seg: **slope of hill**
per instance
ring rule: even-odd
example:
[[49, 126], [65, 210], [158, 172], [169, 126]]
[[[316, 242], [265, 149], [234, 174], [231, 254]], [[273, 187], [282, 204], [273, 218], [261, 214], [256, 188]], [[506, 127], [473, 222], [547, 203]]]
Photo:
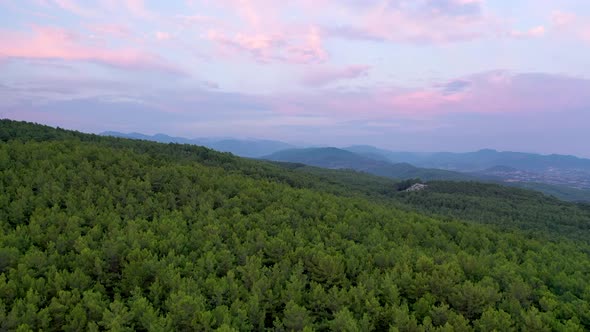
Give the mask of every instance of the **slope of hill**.
[[525, 189], [541, 192], [547, 195], [555, 197], [559, 199], [571, 202], [590, 202], [590, 190], [584, 189], [585, 190], [565, 186], [561, 185], [553, 185], [544, 183], [532, 182], [517, 182], [511, 183], [501, 182], [505, 185]]
[[190, 139], [179, 137], [174, 137], [163, 134], [158, 134], [151, 136], [138, 133], [131, 133], [127, 134], [123, 133], [110, 131], [102, 133], [100, 135], [126, 138], [148, 140], [163, 143], [170, 143], [191, 144], [205, 146], [218, 151], [226, 152], [230, 152], [236, 155], [244, 157], [259, 157], [283, 150], [293, 148], [294, 146], [283, 142], [268, 140], [256, 140], [220, 139], [204, 138]]
[[[535, 191], [519, 189], [491, 183], [451, 181], [440, 181], [428, 182], [428, 190], [408, 194], [397, 190], [397, 183], [388, 183], [386, 179], [348, 170], [332, 170], [291, 164], [290, 169], [320, 177], [322, 183], [332, 183], [346, 188], [344, 192], [355, 192], [363, 194], [387, 204], [392, 203], [394, 208], [425, 213], [439, 219], [451, 218], [486, 224], [499, 226], [503, 229], [517, 229], [534, 234], [543, 234], [549, 238], [564, 237], [590, 242], [590, 210], [587, 204], [567, 202]], [[564, 194], [574, 195], [568, 192]]]
[[399, 163], [395, 164], [385, 161], [371, 158], [366, 155], [362, 155], [338, 148], [328, 147], [330, 148], [319, 148], [291, 149], [277, 152], [262, 158], [264, 159], [276, 161], [300, 163], [313, 166], [334, 169], [351, 169], [379, 176], [397, 179], [401, 179], [420, 178], [424, 180], [469, 180], [476, 179], [475, 177], [465, 174], [443, 170], [433, 169], [425, 169], [416, 167], [407, 163]]
[[414, 211], [421, 211], [436, 215], [498, 225], [504, 228], [516, 228], [533, 232], [547, 232], [585, 241], [590, 234], [590, 213], [579, 204], [568, 203], [533, 191], [508, 187], [499, 185], [474, 182], [461, 182], [435, 181], [428, 183], [428, 189], [419, 192], [401, 193], [394, 198], [398, 201], [411, 206]]
[[[160, 331], [337, 330], [464, 331], [547, 330], [580, 331], [590, 328], [590, 282], [586, 276], [590, 268], [590, 247], [587, 242], [488, 225], [430, 217], [397, 208], [388, 202], [388, 191], [371, 196], [362, 193], [380, 182], [367, 174], [349, 180], [350, 171], [332, 171], [243, 159], [197, 146], [157, 143], [96, 136], [11, 121], [0, 121], [0, 330], [156, 330]], [[438, 189], [434, 192], [461, 203], [468, 196], [506, 196], [485, 186], [453, 197], [456, 188]], [[513, 213], [521, 201], [535, 202], [525, 190], [496, 214]], [[563, 214], [588, 211], [563, 202], [570, 208], [560, 210]], [[571, 229], [556, 223], [554, 231], [567, 233]], [[574, 215], [580, 229], [588, 225]], [[514, 223], [529, 224], [515, 216]], [[449, 211], [456, 208], [444, 200]]]
[[[381, 176], [400, 179], [421, 178], [427, 180], [469, 180], [499, 183], [511, 186], [539, 191], [568, 201], [585, 201], [590, 202], [590, 190], [583, 189], [590, 186], [590, 175], [586, 181], [584, 175], [570, 173], [570, 177], [563, 179], [562, 174], [555, 174], [547, 176], [530, 172], [524, 172], [511, 167], [497, 165], [488, 169], [476, 172], [461, 173], [438, 169], [419, 168], [411, 165], [411, 163], [421, 164], [433, 153], [393, 152], [369, 146], [353, 146], [342, 150], [356, 153], [354, 157], [331, 155], [337, 158], [343, 158], [339, 162], [335, 162], [329, 158], [328, 148], [316, 148], [320, 150], [324, 149], [325, 155], [313, 154], [306, 164], [336, 169], [343, 167], [362, 171]], [[127, 134], [108, 131], [100, 135], [116, 137], [146, 140], [164, 143], [171, 143], [190, 144], [208, 147], [217, 151], [230, 152], [238, 156], [256, 158], [265, 158], [270, 154], [281, 152], [292, 150], [293, 146], [283, 142], [262, 140], [208, 139], [209, 138], [190, 139], [159, 134], [151, 136], [138, 133], [131, 133]], [[301, 161], [284, 155], [280, 160]], [[582, 183], [588, 181], [588, 185], [566, 185], [570, 183]], [[390, 159], [399, 160], [404, 160], [407, 162], [392, 163]], [[373, 168], [367, 166], [376, 162]], [[315, 148], [301, 150], [313, 151]], [[364, 159], [364, 163], [357, 160]], [[457, 165], [449, 165], [453, 168]], [[497, 173], [502, 170], [502, 174]]]

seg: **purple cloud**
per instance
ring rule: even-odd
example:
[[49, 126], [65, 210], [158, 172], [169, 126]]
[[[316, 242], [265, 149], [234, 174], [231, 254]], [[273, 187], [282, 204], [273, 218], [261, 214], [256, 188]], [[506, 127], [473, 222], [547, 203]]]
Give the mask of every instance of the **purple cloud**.
[[365, 65], [352, 65], [340, 68], [317, 68], [307, 73], [303, 78], [302, 83], [313, 86], [320, 86], [343, 80], [349, 80], [367, 76], [369, 71], [370, 67]]
[[30, 32], [7, 30], [0, 30], [0, 58], [44, 59], [94, 62], [122, 68], [142, 70], [154, 70], [177, 74], [185, 74], [174, 65], [169, 63], [161, 57], [155, 54], [131, 48], [112, 48], [98, 47], [88, 42], [78, 33], [57, 27], [41, 26], [34, 26]]
[[462, 79], [457, 79], [451, 81], [440, 84], [435, 85], [435, 87], [440, 88], [443, 92], [445, 94], [452, 94], [459, 93], [469, 88], [472, 84], [470, 81]]

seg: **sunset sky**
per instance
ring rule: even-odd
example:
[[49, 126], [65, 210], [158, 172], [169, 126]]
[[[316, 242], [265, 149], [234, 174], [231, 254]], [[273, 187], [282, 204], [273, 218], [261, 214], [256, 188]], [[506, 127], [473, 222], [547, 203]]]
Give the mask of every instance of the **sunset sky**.
[[187, 137], [227, 137], [272, 139], [301, 144], [336, 145], [369, 144], [394, 150], [431, 151], [469, 151], [483, 148], [590, 156], [590, 0], [186, 0], [170, 1], [114, 0], [81, 1], [69, 0], [0, 0], [0, 118], [26, 120], [90, 132], [112, 131], [158, 133]]

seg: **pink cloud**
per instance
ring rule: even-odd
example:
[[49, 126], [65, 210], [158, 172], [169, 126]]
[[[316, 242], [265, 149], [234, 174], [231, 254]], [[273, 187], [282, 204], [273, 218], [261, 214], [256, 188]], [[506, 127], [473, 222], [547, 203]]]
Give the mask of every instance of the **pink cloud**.
[[260, 15], [261, 12], [260, 7], [256, 7], [257, 4], [261, 5], [260, 1], [256, 4], [255, 1], [245, 0], [230, 0], [229, 2], [231, 6], [235, 9], [242, 18], [251, 25], [256, 27], [260, 26], [262, 19]]
[[214, 30], [210, 30], [207, 34], [206, 38], [218, 45], [221, 49], [222, 53], [229, 56], [243, 54], [245, 54], [259, 62], [264, 63], [280, 62], [301, 64], [320, 63], [327, 59], [327, 53], [323, 47], [321, 37], [317, 28], [312, 27], [305, 33], [301, 34], [289, 35], [278, 32], [273, 34], [261, 33], [237, 33], [232, 35], [222, 32]]
[[300, 42], [296, 43], [288, 49], [287, 61], [290, 62], [303, 64], [312, 63], [321, 63], [328, 59], [328, 53], [324, 48], [322, 38], [318, 28], [314, 27], [310, 27]]
[[554, 11], [551, 16], [551, 20], [554, 30], [567, 38], [573, 38], [588, 42], [590, 42], [590, 17], [581, 17], [573, 13], [560, 11]]
[[534, 73], [528, 73], [515, 75], [504, 72], [491, 72], [471, 76], [473, 93], [469, 97], [466, 104], [461, 106], [464, 111], [472, 108], [472, 112], [488, 112], [521, 113], [531, 112], [535, 113], [560, 112], [587, 108], [590, 104], [590, 80], [566, 76]]
[[590, 80], [557, 75], [531, 73], [527, 74], [513, 74], [502, 71], [493, 71], [473, 75], [454, 80], [468, 82], [468, 88], [462, 88], [455, 91], [423, 89], [395, 95], [391, 97], [393, 109], [409, 114], [417, 114], [424, 113], [433, 115], [438, 114], [461, 113], [532, 113], [536, 114], [577, 110], [587, 108], [590, 104]]
[[176, 16], [176, 19], [180, 20], [182, 26], [183, 25], [201, 24], [208, 23], [220, 23], [215, 21], [217, 21], [217, 20], [209, 16], [198, 14], [194, 14], [196, 15], [180, 15]]
[[[304, 21], [294, 21], [292, 17], [297, 16], [297, 12], [304, 9], [306, 13], [311, 9], [318, 10], [324, 9], [323, 0], [317, 0], [314, 8], [309, 8], [310, 0], [304, 0], [286, 3], [273, 0], [217, 0], [213, 3], [224, 11], [235, 15], [235, 21], [216, 22], [207, 34], [206, 38], [218, 45], [224, 55], [245, 55], [261, 63], [274, 63], [278, 62], [296, 64], [306, 64], [321, 63], [327, 60], [329, 56], [325, 49], [322, 31], [312, 19]], [[292, 13], [291, 18], [284, 17], [285, 12]]]
[[163, 41], [170, 40], [172, 37], [173, 36], [169, 33], [161, 31], [157, 31], [154, 35], [157, 40], [159, 41]]
[[551, 16], [551, 20], [553, 25], [559, 27], [566, 26], [576, 21], [576, 15], [572, 13], [565, 12], [559, 11], [554, 11]]
[[536, 38], [543, 37], [545, 34], [546, 30], [544, 26], [538, 26], [530, 29], [526, 31], [522, 31], [516, 30], [511, 31], [510, 36], [514, 37], [515, 38]]
[[[388, 42], [418, 44], [445, 44], [465, 42], [474, 40], [499, 37], [520, 38], [538, 38], [544, 36], [547, 31], [547, 27], [543, 25], [536, 26], [524, 31], [511, 28], [512, 23], [509, 19], [499, 16], [490, 10], [483, 0], [430, 0], [398, 1], [393, 4], [388, 1], [369, 0], [365, 1], [348, 1], [349, 7], [343, 24], [324, 25], [327, 36], [355, 40], [368, 40]], [[325, 10], [329, 10], [342, 12], [342, 2], [327, 0], [322, 3], [330, 8]], [[566, 20], [567, 16], [555, 19]]]
[[[264, 33], [271, 32], [287, 36], [294, 29], [293, 24], [302, 26], [313, 21], [316, 26], [320, 22], [331, 22], [321, 24], [322, 38], [330, 37], [416, 44], [443, 44], [463, 42], [485, 38], [504, 37], [525, 39], [543, 37], [547, 32], [547, 27], [543, 25], [536, 26], [524, 31], [512, 29], [510, 20], [499, 16], [490, 11], [484, 0], [421, 0], [407, 1], [353, 0], [342, 1], [334, 0], [304, 0], [287, 3], [269, 0], [219, 0], [217, 3], [234, 12], [241, 21], [241, 33]], [[298, 13], [308, 14], [304, 20], [285, 19], [285, 7], [296, 18]], [[568, 21], [568, 16], [554, 17], [559, 21]]]
[[54, 0], [52, 1], [56, 4], [55, 5], [64, 10], [72, 13], [78, 16], [85, 17], [93, 17], [96, 15], [95, 14], [92, 10], [79, 5], [76, 1], [68, 0]]
[[54, 59], [95, 62], [118, 67], [133, 69], [147, 69], [179, 73], [178, 69], [168, 64], [159, 56], [128, 48], [124, 49], [107, 49], [84, 44], [78, 35], [63, 29], [52, 27], [34, 27], [32, 33], [28, 33], [6, 30], [0, 32], [0, 57], [17, 58], [48, 59]]
[[127, 9], [133, 16], [146, 19], [150, 19], [154, 17], [154, 14], [149, 10], [146, 7], [144, 0], [123, 0], [125, 1], [121, 1], [126, 7]]
[[421, 115], [427, 114], [430, 115], [446, 107], [451, 107], [464, 99], [464, 94], [444, 94], [439, 91], [425, 90], [420, 91], [415, 91], [403, 94], [383, 97], [387, 99], [386, 102], [391, 108], [402, 114]]
[[[334, 37], [352, 39], [360, 39], [423, 44], [428, 43], [452, 43], [499, 35], [510, 35], [510, 30], [502, 26], [505, 22], [486, 12], [483, 0], [430, 0], [400, 1], [393, 5], [389, 1], [367, 0], [363, 1], [351, 0], [344, 1], [330, 0], [307, 0], [283, 2], [271, 0], [219, 0], [211, 3], [235, 15], [237, 20], [235, 25], [211, 28], [214, 33], [209, 33], [208, 38], [224, 48], [224, 55], [241, 52], [247, 54], [264, 63], [279, 61], [294, 63], [316, 63], [325, 61], [330, 56], [323, 45], [325, 38]], [[251, 40], [263, 41], [263, 44], [252, 45]], [[530, 30], [527, 34], [540, 34], [539, 30]]]
[[90, 24], [85, 27], [98, 37], [102, 38], [107, 37], [113, 37], [121, 39], [127, 39], [131, 38], [132, 33], [127, 25], [117, 24]]
[[276, 52], [282, 48], [285, 42], [282, 36], [278, 35], [266, 35], [262, 34], [252, 35], [248, 35], [240, 33], [230, 36], [225, 33], [214, 30], [210, 30], [207, 34], [206, 38], [218, 45], [224, 54], [230, 56], [237, 52], [238, 53], [245, 53], [253, 57], [258, 61], [263, 62], [270, 62], [277, 59], [277, 55]]
[[222, 6], [224, 9], [229, 10], [235, 13], [249, 29], [258, 30], [262, 30], [281, 25], [278, 18], [281, 5], [285, 5], [282, 2], [273, 0], [215, 0], [215, 4]]
[[357, 93], [341, 92], [329, 93], [314, 100], [312, 105], [306, 105], [302, 101], [306, 99], [302, 96], [297, 102], [305, 109], [313, 109], [326, 116], [336, 116], [340, 119], [357, 120], [365, 120], [380, 121], [395, 118], [420, 119], [431, 119], [440, 115], [461, 112], [455, 108], [464, 103], [467, 95], [463, 93], [448, 95], [434, 89], [412, 89], [390, 88], [388, 89]]
[[443, 0], [439, 1], [427, 0], [418, 0], [414, 1], [401, 2], [396, 5], [391, 5], [387, 2], [371, 1], [360, 3], [350, 9], [348, 13], [349, 20], [352, 24], [328, 27], [326, 29], [332, 36], [350, 39], [361, 39], [411, 43], [451, 43], [471, 40], [495, 34], [500, 28], [499, 20], [485, 12], [481, 1], [471, 0]]
[[422, 120], [455, 114], [532, 114], [537, 115], [584, 110], [590, 106], [590, 80], [557, 75], [541, 74], [514, 74], [503, 71], [493, 71], [457, 78], [446, 83], [436, 84], [432, 87], [412, 88], [389, 87], [385, 89], [363, 90], [352, 92], [344, 92], [336, 90], [325, 90], [320, 94], [307, 94], [287, 96], [278, 96], [270, 102], [273, 109], [282, 114], [306, 116], [310, 114], [321, 116], [336, 117], [344, 121], [368, 120], [373, 121], [382, 121], [401, 118]]
[[307, 85], [318, 86], [325, 85], [334, 82], [342, 80], [347, 80], [359, 78], [367, 75], [370, 67], [365, 65], [352, 65], [347, 67], [339, 68], [321, 68], [313, 70], [306, 74], [303, 78], [302, 82]]
[[144, 0], [103, 0], [95, 1], [93, 7], [89, 6], [90, 1], [62, 0], [48, 0], [44, 3], [48, 1], [52, 1], [54, 5], [79, 17], [87, 19], [97, 19], [106, 18], [110, 15], [117, 14], [117, 15], [123, 12], [130, 14], [132, 18], [155, 19], [157, 16], [146, 7]]

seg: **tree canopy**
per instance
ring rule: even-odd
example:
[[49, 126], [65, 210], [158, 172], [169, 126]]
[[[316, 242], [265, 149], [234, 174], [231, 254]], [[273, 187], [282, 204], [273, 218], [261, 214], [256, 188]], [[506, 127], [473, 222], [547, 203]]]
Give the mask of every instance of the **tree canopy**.
[[[558, 206], [563, 203], [523, 198], [530, 208], [544, 213], [518, 213], [515, 208], [481, 208], [486, 217], [476, 218], [473, 197], [494, 199], [494, 191], [486, 186], [468, 194], [463, 183], [451, 191], [448, 183], [428, 185], [434, 190], [404, 194], [372, 177], [347, 171], [330, 173], [244, 159], [199, 147], [100, 137], [30, 124], [0, 120], [0, 330], [88, 331], [238, 331], [261, 330], [294, 331], [582, 331], [590, 328], [590, 246], [587, 241], [566, 235], [573, 230], [584, 231], [587, 208], [567, 204], [556, 210], [543, 210], [542, 205]], [[513, 220], [517, 227], [491, 220]], [[574, 216], [569, 224], [559, 212]], [[541, 232], [529, 232], [538, 224]]]

